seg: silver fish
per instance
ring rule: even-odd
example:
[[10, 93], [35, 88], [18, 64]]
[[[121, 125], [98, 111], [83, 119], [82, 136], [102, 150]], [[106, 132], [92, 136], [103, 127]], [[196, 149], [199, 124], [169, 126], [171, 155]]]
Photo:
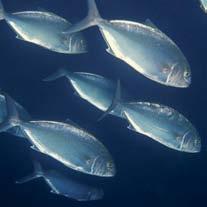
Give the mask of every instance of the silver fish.
[[[66, 77], [69, 81], [73, 87], [75, 91], [80, 97], [96, 107], [102, 111], [107, 111], [107, 110], [112, 103], [112, 101], [114, 97], [116, 86], [113, 81], [110, 80], [102, 76], [94, 74], [82, 72], [71, 72], [65, 69], [66, 68], [61, 68], [55, 73], [44, 79], [44, 81], [52, 81], [57, 79], [61, 77]], [[117, 104], [117, 107], [113, 109], [114, 110], [109, 113], [115, 116], [121, 117], [122, 115], [120, 107]]]
[[[0, 123], [4, 122], [7, 117], [7, 108], [5, 100], [5, 97], [4, 96], [0, 94]], [[31, 118], [29, 114], [21, 105], [16, 102], [15, 103], [16, 107], [20, 115], [23, 120], [27, 121], [31, 120]], [[15, 127], [10, 129], [7, 132], [11, 134], [19, 137], [23, 137], [24, 139], [25, 135], [21, 130], [19, 127]]]
[[144, 76], [152, 80], [165, 85], [170, 86], [184, 88], [189, 86], [191, 82], [191, 72], [189, 64], [181, 51], [174, 42], [161, 31], [150, 24], [150, 26], [135, 22], [120, 20], [114, 20], [108, 21], [101, 18], [96, 6], [95, 0], [88, 0], [89, 9], [88, 16], [78, 24], [72, 26], [64, 33], [69, 34], [85, 29], [92, 26], [98, 26], [109, 48], [106, 50], [112, 55], [124, 61]]
[[7, 119], [0, 125], [0, 131], [4, 132], [13, 127], [17, 126], [21, 128], [25, 135], [33, 145], [32, 149], [42, 153], [48, 155], [62, 163], [66, 166], [74, 170], [82, 172], [87, 174], [99, 176], [104, 177], [110, 177], [115, 175], [115, 165], [112, 158], [110, 154], [103, 144], [97, 140], [94, 136], [79, 128], [70, 124], [63, 123], [59, 122], [47, 121], [27, 121], [21, 120], [12, 98], [5, 93], [6, 101], [7, 105], [8, 115]]
[[114, 98], [111, 105], [107, 110], [102, 116], [100, 120], [106, 117], [118, 104], [122, 111], [122, 117], [126, 118], [130, 124], [128, 127], [131, 130], [138, 132], [147, 136], [168, 147], [176, 150], [185, 152], [194, 153], [200, 152], [201, 148], [201, 140], [199, 135], [197, 131], [190, 121], [177, 111], [167, 106], [146, 102], [137, 102], [129, 103], [121, 101], [121, 86], [119, 80], [116, 90]]
[[79, 201], [86, 201], [99, 200], [103, 198], [104, 194], [103, 189], [99, 188], [82, 183], [63, 174], [56, 170], [44, 170], [40, 164], [41, 163], [35, 162], [34, 163], [34, 173], [17, 181], [16, 183], [19, 184], [25, 183], [38, 178], [43, 178], [48, 185], [51, 189], [51, 191], [49, 192], [59, 195], [65, 196], [65, 197]]
[[201, 7], [206, 14], [207, 12], [207, 0], [199, 0], [201, 5]]
[[87, 46], [86, 42], [81, 33], [76, 33], [69, 35], [63, 34], [62, 32], [67, 29], [72, 25], [65, 19], [54, 14], [50, 12], [34, 11], [29, 11], [19, 12], [11, 14], [6, 12], [3, 7], [1, 0], [0, 1], [0, 20], [4, 19], [17, 35], [18, 39], [33, 43], [37, 45], [41, 46], [55, 52], [69, 54], [83, 53], [87, 52]]
[[145, 135], [170, 148], [180, 151], [191, 153], [195, 153], [200, 152], [201, 148], [201, 140], [199, 135], [197, 131], [193, 125], [181, 114], [175, 110], [169, 107], [158, 104], [156, 104], [145, 102], [138, 102], [134, 103], [126, 103], [123, 108], [123, 112], [130, 124], [129, 128], [135, 131]]

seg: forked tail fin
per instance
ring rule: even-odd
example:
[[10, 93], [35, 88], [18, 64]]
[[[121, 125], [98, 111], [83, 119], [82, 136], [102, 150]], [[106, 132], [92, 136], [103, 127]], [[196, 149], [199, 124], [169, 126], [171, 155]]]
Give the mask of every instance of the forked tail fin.
[[50, 75], [44, 79], [42, 80], [47, 82], [52, 81], [53, 81], [59, 78], [64, 77], [68, 75], [70, 75], [71, 71], [70, 73], [67, 69], [66, 71], [66, 68], [60, 68], [59, 70], [54, 73]]
[[115, 109], [118, 103], [120, 103], [121, 99], [121, 83], [119, 79], [117, 82], [117, 85], [114, 97], [113, 98], [111, 105], [109, 107], [105, 112], [98, 120], [99, 121], [103, 120], [103, 119]]
[[88, 4], [88, 14], [83, 20], [78, 23], [71, 26], [68, 30], [63, 33], [65, 33], [69, 34], [81, 31], [88, 28], [99, 24], [100, 21], [102, 21], [102, 19], [97, 8], [95, 0], [87, 0]]
[[16, 184], [22, 184], [33, 180], [38, 178], [43, 177], [43, 171], [41, 166], [39, 162], [35, 161], [33, 162], [34, 168], [34, 172], [31, 174], [23, 178], [16, 181]]

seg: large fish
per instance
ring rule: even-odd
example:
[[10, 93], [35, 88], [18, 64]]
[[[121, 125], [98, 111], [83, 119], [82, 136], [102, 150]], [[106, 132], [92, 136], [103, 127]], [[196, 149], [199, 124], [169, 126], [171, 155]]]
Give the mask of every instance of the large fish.
[[[112, 81], [102, 76], [94, 74], [82, 72], [71, 72], [63, 68], [61, 68], [55, 73], [43, 80], [46, 81], [52, 81], [57, 79], [61, 77], [66, 77], [69, 81], [78, 95], [83, 99], [87, 101], [99, 109], [103, 111], [107, 111], [107, 110], [112, 103], [112, 102], [116, 88], [116, 84]], [[119, 106], [117, 106], [114, 110], [110, 112], [111, 114], [116, 116], [121, 117], [121, 110]]]
[[95, 0], [88, 0], [89, 12], [87, 17], [79, 23], [70, 27], [65, 33], [70, 34], [77, 32], [92, 26], [98, 26], [109, 48], [106, 50], [112, 55], [126, 62], [136, 70], [148, 78], [155, 81], [168, 86], [179, 87], [183, 88], [189, 86], [191, 82], [191, 72], [189, 64], [181, 51], [173, 41], [162, 32], [150, 23], [150, 26], [140, 23], [122, 20], [114, 20], [108, 21], [101, 18], [96, 6]]
[[[7, 108], [4, 95], [1, 95], [0, 93], [0, 123], [4, 122], [7, 117]], [[15, 103], [16, 107], [20, 115], [23, 120], [27, 121], [31, 120], [31, 118], [29, 114], [21, 105], [16, 102]], [[9, 129], [7, 132], [13, 135], [21, 137], [23, 137], [24, 139], [25, 135], [19, 127], [16, 127]]]
[[3, 7], [1, 0], [0, 1], [0, 20], [5, 19], [9, 26], [14, 30], [17, 35], [17, 38], [25, 41], [30, 42], [56, 52], [61, 53], [70, 54], [83, 53], [87, 52], [87, 47], [86, 42], [81, 33], [77, 33], [71, 34], [72, 35], [63, 34], [63, 31], [70, 28], [71, 24], [65, 19], [54, 14], [50, 12], [34, 11], [29, 11], [19, 12], [11, 14], [6, 12]]
[[132, 130], [145, 135], [168, 147], [176, 150], [185, 152], [194, 153], [200, 152], [201, 148], [201, 140], [199, 135], [197, 131], [190, 121], [177, 111], [172, 108], [163, 105], [146, 102], [142, 102], [126, 103], [121, 100], [121, 87], [120, 82], [118, 82], [116, 92], [113, 100], [111, 105], [108, 109], [103, 115], [100, 119], [102, 119], [108, 114], [118, 105], [121, 109], [122, 113], [122, 117], [126, 118], [130, 124], [128, 128]]
[[195, 153], [200, 152], [201, 148], [201, 142], [200, 137], [197, 131], [194, 126], [190, 122], [190, 121], [177, 111], [169, 107], [158, 104], [156, 104], [145, 102], [138, 102], [136, 103], [129, 103], [124, 105], [123, 112], [130, 124], [129, 128], [135, 131], [145, 135], [170, 148], [180, 151], [191, 153]]
[[34, 162], [34, 173], [17, 181], [16, 183], [19, 184], [25, 183], [32, 180], [39, 178], [43, 178], [48, 185], [51, 189], [51, 191], [49, 192], [59, 195], [65, 196], [65, 197], [79, 201], [86, 201], [99, 200], [103, 198], [104, 194], [103, 189], [88, 185], [71, 178], [56, 170], [47, 170], [43, 169], [39, 162]]
[[21, 119], [12, 98], [5, 93], [8, 113], [8, 117], [4, 122], [0, 124], [0, 131], [3, 132], [13, 127], [19, 127], [25, 134], [25, 135], [33, 145], [32, 148], [44, 154], [48, 155], [64, 164], [66, 166], [70, 168], [87, 174], [99, 176], [104, 177], [110, 177], [115, 175], [115, 166], [112, 158], [110, 154], [103, 144], [97, 140], [94, 136], [90, 134], [76, 126], [69, 124], [59, 122], [47, 121], [25, 121]]
[[207, 0], [199, 0], [201, 4], [201, 7], [206, 14], [207, 12]]

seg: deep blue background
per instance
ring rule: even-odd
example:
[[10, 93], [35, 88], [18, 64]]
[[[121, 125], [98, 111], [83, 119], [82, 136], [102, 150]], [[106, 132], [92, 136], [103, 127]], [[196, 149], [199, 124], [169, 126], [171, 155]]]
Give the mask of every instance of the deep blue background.
[[[3, 20], [0, 25], [0, 71], [0, 87], [7, 92], [27, 109], [34, 119], [47, 120], [57, 120], [64, 121], [67, 117], [81, 125], [99, 138], [110, 150], [115, 160], [118, 172], [116, 177], [112, 179], [96, 179], [105, 190], [105, 198], [101, 201], [89, 203], [80, 203], [50, 194], [47, 186], [41, 181], [32, 182], [21, 186], [13, 184], [16, 179], [28, 174], [32, 171], [31, 152], [28, 142], [21, 139], [4, 134], [1, 135], [0, 143], [0, 206], [10, 207], [17, 206], [25, 207], [50, 206], [81, 206], [101, 207], [124, 206], [159, 206], [163, 207], [206, 206], [207, 186], [206, 111], [207, 102], [206, 95], [207, 84], [206, 80], [207, 54], [207, 17], [199, 7], [199, 2], [195, 0], [102, 0], [97, 0], [98, 6], [103, 17], [109, 19], [124, 19], [142, 22], [149, 17], [158, 27], [175, 41], [184, 53], [189, 61], [192, 68], [193, 78], [191, 87], [187, 89], [168, 88], [153, 82], [138, 74], [127, 65], [104, 52], [106, 46], [97, 28], [91, 28], [84, 32], [90, 46], [90, 53], [82, 55], [65, 55], [54, 53], [34, 45], [15, 39], [15, 35]], [[121, 78], [123, 84], [134, 96], [137, 100], [161, 103], [172, 107], [181, 112], [192, 121], [201, 135], [203, 148], [201, 154], [186, 154], [171, 150], [146, 137], [127, 130], [125, 122], [113, 117], [108, 117], [101, 124], [95, 121], [101, 112], [79, 98], [73, 95], [73, 91], [64, 78], [50, 84], [40, 81], [61, 66], [67, 66], [74, 71], [87, 71], [103, 75], [114, 80]], [[29, 0], [4, 0], [5, 8], [10, 11], [36, 10], [41, 7], [54, 12], [66, 18], [72, 22], [76, 22], [84, 17], [87, 11], [86, 3], [82, 0]], [[42, 158], [45, 162], [54, 163], [48, 158]]]

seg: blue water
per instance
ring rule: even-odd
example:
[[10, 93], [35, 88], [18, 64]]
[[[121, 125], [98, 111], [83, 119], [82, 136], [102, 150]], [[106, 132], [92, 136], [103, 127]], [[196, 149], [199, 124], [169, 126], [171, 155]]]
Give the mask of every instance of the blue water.
[[[41, 180], [32, 182], [21, 186], [15, 184], [15, 180], [32, 172], [31, 155], [41, 157], [44, 163], [57, 166], [68, 173], [67, 169], [47, 157], [32, 152], [26, 140], [1, 133], [0, 148], [0, 206], [14, 206], [29, 207], [46, 206], [50, 207], [77, 206], [91, 207], [138, 206], [174, 207], [187, 206], [206, 206], [207, 184], [206, 113], [207, 101], [206, 97], [207, 81], [206, 64], [207, 56], [207, 17], [199, 7], [199, 2], [195, 0], [155, 0], [120, 0], [106, 1], [97, 0], [98, 6], [103, 17], [110, 19], [124, 19], [142, 22], [147, 18], [151, 19], [157, 26], [177, 43], [189, 61], [192, 68], [193, 78], [191, 87], [187, 89], [168, 88], [153, 82], [140, 75], [124, 63], [107, 54], [105, 50], [106, 46], [97, 28], [91, 28], [84, 32], [90, 46], [90, 53], [82, 55], [65, 55], [54, 53], [34, 45], [15, 39], [15, 35], [5, 22], [0, 23], [0, 39], [1, 59], [0, 87], [26, 108], [35, 120], [57, 120], [62, 121], [69, 118], [94, 134], [107, 146], [113, 156], [117, 166], [117, 177], [110, 179], [102, 179], [86, 177], [84, 179], [100, 184], [104, 188], [105, 196], [102, 201], [87, 203], [80, 203], [50, 194], [49, 189]], [[61, 66], [67, 66], [73, 71], [85, 71], [100, 74], [114, 80], [121, 79], [123, 84], [137, 100], [161, 103], [173, 107], [185, 115], [196, 127], [202, 138], [202, 152], [198, 154], [187, 154], [174, 151], [163, 146], [144, 136], [129, 131], [125, 122], [110, 116], [100, 123], [95, 120], [101, 115], [99, 111], [73, 94], [73, 90], [66, 80], [62, 79], [49, 83], [40, 81]], [[9, 11], [35, 10], [39, 7], [52, 11], [66, 18], [72, 22], [76, 22], [85, 16], [87, 9], [85, 1], [81, 0], [45, 0], [41, 1], [35, 0], [7, 0], [4, 7]], [[75, 177], [83, 177], [78, 173]]]

